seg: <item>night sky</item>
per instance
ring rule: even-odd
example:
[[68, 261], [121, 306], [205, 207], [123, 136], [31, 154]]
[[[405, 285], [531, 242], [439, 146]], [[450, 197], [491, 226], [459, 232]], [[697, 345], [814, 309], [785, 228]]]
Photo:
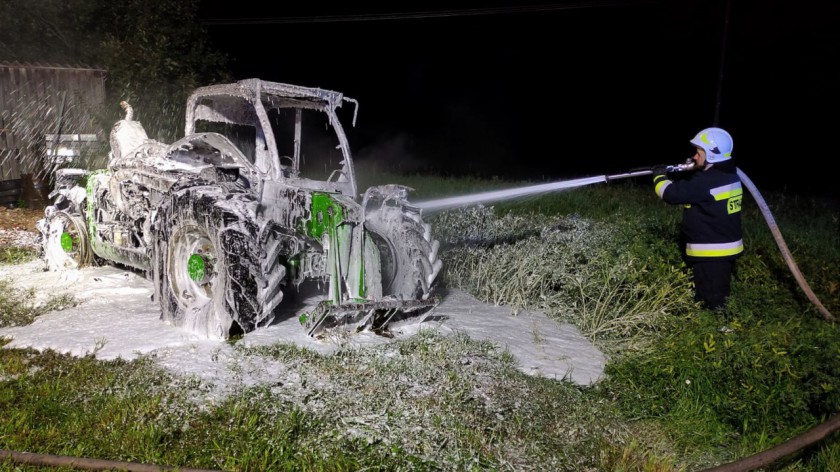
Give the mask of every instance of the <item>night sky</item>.
[[[717, 123], [734, 134], [736, 162], [760, 189], [838, 196], [835, 176], [826, 169], [840, 159], [837, 152], [840, 75], [835, 69], [840, 58], [840, 3], [730, 0], [690, 1], [584, 1], [510, 6], [513, 2], [403, 2], [399, 8], [301, 6], [247, 7], [242, 4], [206, 2], [201, 11], [216, 47], [229, 55], [235, 79], [254, 78], [336, 90], [360, 102], [357, 127], [347, 131], [357, 160], [385, 162], [401, 170], [515, 179], [548, 180], [620, 172], [641, 166], [682, 162], [694, 152], [688, 141], [700, 129]], [[390, 12], [389, 19], [373, 19]]]

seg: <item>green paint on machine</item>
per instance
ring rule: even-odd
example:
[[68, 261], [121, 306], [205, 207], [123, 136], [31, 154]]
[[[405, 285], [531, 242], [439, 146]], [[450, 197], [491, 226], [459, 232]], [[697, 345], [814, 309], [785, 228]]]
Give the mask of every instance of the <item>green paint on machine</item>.
[[313, 193], [312, 198], [312, 207], [310, 220], [306, 222], [306, 231], [308, 235], [316, 239], [320, 239], [324, 232], [332, 230], [343, 221], [343, 209], [330, 195], [322, 193]]
[[[307, 234], [316, 239], [321, 239], [325, 232], [328, 236], [330, 245], [328, 263], [330, 267], [329, 272], [335, 277], [340, 278], [339, 256], [342, 244], [339, 227], [344, 219], [344, 209], [330, 194], [316, 192], [312, 194], [310, 219], [306, 221], [305, 228]], [[340, 283], [331, 283], [333, 292], [330, 297], [333, 304], [340, 304]]]

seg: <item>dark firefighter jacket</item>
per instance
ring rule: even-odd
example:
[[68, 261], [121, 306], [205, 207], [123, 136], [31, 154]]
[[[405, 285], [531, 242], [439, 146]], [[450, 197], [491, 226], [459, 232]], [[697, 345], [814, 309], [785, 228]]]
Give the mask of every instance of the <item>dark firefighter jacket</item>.
[[744, 250], [741, 223], [742, 185], [732, 161], [713, 165], [707, 169], [690, 172], [685, 178], [674, 177], [672, 181], [665, 175], [654, 175], [655, 190], [659, 197], [669, 204], [684, 204], [682, 228], [686, 259], [694, 261], [732, 259], [739, 257]]

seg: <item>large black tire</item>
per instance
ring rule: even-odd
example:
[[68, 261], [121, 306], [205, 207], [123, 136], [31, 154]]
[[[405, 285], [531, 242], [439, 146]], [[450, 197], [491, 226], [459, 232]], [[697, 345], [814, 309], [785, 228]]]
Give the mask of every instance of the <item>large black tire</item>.
[[437, 276], [443, 263], [438, 259], [439, 243], [431, 237], [431, 227], [422, 220], [419, 210], [400, 204], [387, 204], [367, 215], [365, 227], [379, 250], [380, 272], [383, 296], [405, 300], [413, 300], [428, 299], [434, 288]]
[[275, 310], [283, 297], [282, 284], [285, 279], [285, 267], [274, 257], [270, 261], [261, 245], [260, 226], [253, 211], [255, 204], [246, 194], [238, 193], [234, 187], [199, 186], [178, 190], [165, 198], [157, 213], [154, 226], [155, 238], [152, 260], [156, 297], [160, 302], [163, 320], [206, 338], [225, 339], [268, 325], [273, 321]]

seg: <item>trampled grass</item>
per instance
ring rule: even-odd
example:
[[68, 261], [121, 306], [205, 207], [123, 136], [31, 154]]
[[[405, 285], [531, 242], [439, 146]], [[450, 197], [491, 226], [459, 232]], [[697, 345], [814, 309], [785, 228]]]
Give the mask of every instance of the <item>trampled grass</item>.
[[[285, 344], [241, 351], [249, 356], [281, 364], [294, 371], [297, 382], [243, 389], [219, 404], [196, 403], [204, 387], [195, 380], [173, 378], [146, 361], [106, 362], [10, 349], [0, 350], [0, 411], [15, 413], [0, 416], [0, 448], [172, 465], [240, 470], [527, 470], [681, 471], [698, 470], [767, 449], [817, 424], [840, 410], [840, 336], [837, 325], [823, 320], [799, 288], [783, 260], [764, 219], [747, 195], [744, 204], [745, 255], [739, 261], [727, 317], [697, 307], [676, 244], [681, 209], [663, 204], [643, 179], [611, 183], [466, 210], [428, 215], [442, 244], [443, 282], [466, 289], [478, 298], [519, 309], [537, 309], [576, 326], [609, 354], [606, 379], [590, 389], [524, 375], [513, 368], [510, 355], [493, 346], [463, 338], [423, 334], [403, 342], [324, 356]], [[840, 233], [837, 202], [773, 194], [763, 195], [805, 278], [827, 309], [840, 317]], [[518, 185], [510, 182], [379, 175], [362, 182], [401, 183], [418, 188], [417, 195], [430, 198]], [[773, 466], [775, 471], [840, 471], [840, 441], [834, 436]]]

